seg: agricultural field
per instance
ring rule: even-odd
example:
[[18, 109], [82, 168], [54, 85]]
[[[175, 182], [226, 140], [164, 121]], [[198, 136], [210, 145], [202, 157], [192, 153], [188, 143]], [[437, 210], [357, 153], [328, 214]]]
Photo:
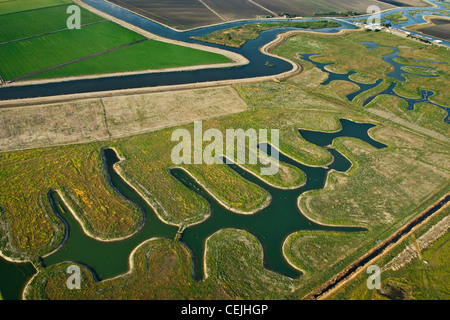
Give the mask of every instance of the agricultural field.
[[429, 7], [430, 5], [429, 3], [423, 0], [378, 0], [378, 1], [391, 4], [396, 6], [403, 7]]
[[439, 18], [437, 17], [435, 18], [430, 18], [430, 23], [423, 25], [417, 25], [409, 27], [408, 29], [414, 31], [418, 32], [445, 40], [450, 41], [450, 19]]
[[268, 0], [255, 0], [255, 2], [276, 13], [287, 13], [299, 16], [313, 16], [315, 12], [328, 12], [333, 11], [337, 12], [346, 11], [354, 11], [360, 14], [365, 14], [369, 5], [378, 5], [381, 10], [392, 8], [395, 6], [378, 1], [368, 0], [359, 1], [357, 0], [347, 0], [343, 1], [335, 0], [321, 0], [317, 1], [313, 0], [278, 0], [274, 1]]
[[[69, 30], [65, 22], [69, 16], [66, 12], [68, 2], [56, 2], [44, 1], [38, 6], [39, 1], [24, 1], [18, 9], [24, 10], [0, 15], [0, 77], [5, 81], [14, 81], [36, 79], [134, 71], [230, 62], [229, 58], [217, 54], [147, 39], [142, 35], [127, 29], [115, 23], [104, 19], [86, 10], [81, 8], [81, 28]], [[7, 5], [12, 2], [0, 3], [0, 10]]]
[[[176, 47], [172, 44], [150, 40], [128, 46], [80, 61], [41, 73], [27, 78], [26, 80], [58, 78], [72, 76], [76, 76], [102, 74], [110, 74], [120, 72], [142, 71], [143, 69], [148, 70], [183, 67], [187, 66], [204, 65], [206, 60], [211, 64], [219, 64], [231, 61], [224, 56], [186, 47]], [[145, 65], [141, 60], [145, 58]], [[159, 53], [164, 52], [164, 55]]]
[[4, 1], [0, 2], [1, 4], [0, 9], [1, 7], [0, 15], [4, 15], [24, 11], [34, 10], [44, 8], [56, 6], [62, 6], [72, 4], [72, 1], [68, 0], [41, 0], [37, 1], [33, 0], [22, 0], [20, 1]]
[[217, 1], [209, 0], [199, 1], [195, 0], [173, 1], [168, 2], [164, 0], [151, 1], [137, 0], [112, 0], [111, 2], [151, 19], [174, 28], [182, 30], [189, 29], [212, 24], [241, 19], [250, 19], [279, 16], [285, 13], [298, 16], [313, 16], [315, 12], [346, 11], [355, 11], [359, 13], [366, 13], [367, 7], [374, 4], [379, 6], [383, 10], [395, 7], [392, 5], [372, 0], [347, 0], [343, 1], [335, 0], [269, 0], [239, 1], [235, 0], [229, 1]]
[[206, 5], [214, 11], [218, 13], [223, 19], [227, 21], [243, 19], [254, 18], [260, 16], [270, 16], [274, 13], [262, 7], [255, 5], [253, 1], [243, 0], [245, 1], [239, 0], [219, 1], [211, 0], [202, 0]]
[[177, 29], [187, 29], [223, 22], [221, 18], [209, 9], [198, 0], [169, 1], [163, 0], [150, 1], [138, 0], [111, 0], [111, 2], [131, 11], [158, 22]]

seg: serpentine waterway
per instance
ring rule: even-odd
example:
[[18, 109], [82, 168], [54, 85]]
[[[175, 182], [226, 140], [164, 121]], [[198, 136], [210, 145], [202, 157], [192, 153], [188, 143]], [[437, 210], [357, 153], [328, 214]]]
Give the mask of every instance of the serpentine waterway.
[[[256, 236], [262, 245], [264, 253], [264, 264], [266, 268], [293, 278], [299, 277], [301, 273], [287, 262], [282, 252], [282, 246], [285, 239], [294, 232], [302, 230], [317, 230], [343, 232], [363, 232], [367, 230], [362, 226], [347, 227], [341, 226], [327, 226], [316, 223], [305, 217], [298, 208], [297, 201], [299, 196], [306, 191], [324, 188], [329, 170], [346, 171], [351, 167], [351, 162], [339, 152], [329, 146], [334, 138], [342, 136], [359, 138], [377, 148], [383, 148], [387, 146], [372, 139], [366, 132], [375, 125], [354, 122], [341, 118], [342, 130], [334, 133], [299, 130], [300, 134], [307, 140], [318, 145], [327, 147], [334, 159], [332, 163], [326, 167], [311, 167], [300, 163], [280, 152], [280, 161], [291, 164], [304, 172], [306, 176], [306, 183], [298, 188], [287, 190], [273, 187], [236, 165], [229, 166], [243, 177], [268, 191], [273, 199], [267, 207], [252, 215], [242, 215], [231, 212], [220, 204], [200, 185], [182, 169], [171, 169], [171, 174], [181, 183], [208, 200], [212, 214], [203, 222], [186, 228], [181, 235], [180, 241], [188, 246], [192, 251], [195, 274], [195, 279], [200, 280], [204, 277], [203, 260], [205, 240], [217, 231], [227, 227], [245, 230]], [[177, 235], [178, 228], [162, 222], [144, 200], [113, 170], [113, 165], [119, 161], [116, 152], [112, 149], [103, 150], [106, 168], [110, 183], [121, 195], [141, 208], [145, 218], [145, 223], [141, 230], [133, 236], [121, 241], [109, 242], [102, 242], [87, 236], [56, 192], [49, 192], [49, 200], [55, 213], [64, 220], [68, 234], [65, 241], [58, 250], [42, 260], [45, 267], [64, 261], [73, 261], [90, 267], [98, 280], [110, 278], [129, 271], [128, 258], [133, 249], [147, 239], [158, 237], [174, 239]], [[4, 267], [12, 267], [14, 263], [2, 262], [0, 266], [0, 283], [4, 297], [15, 299], [26, 281], [32, 274], [31, 270], [25, 270], [23, 277], [19, 276], [15, 279], [5, 278]]]

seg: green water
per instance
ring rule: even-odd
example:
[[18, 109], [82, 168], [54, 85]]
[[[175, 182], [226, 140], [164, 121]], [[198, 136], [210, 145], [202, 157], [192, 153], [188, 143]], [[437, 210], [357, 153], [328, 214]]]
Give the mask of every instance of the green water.
[[[240, 215], [227, 210], [215, 200], [182, 169], [171, 169], [171, 174], [182, 183], [208, 200], [211, 208], [211, 216], [202, 223], [185, 229], [180, 240], [190, 248], [193, 254], [195, 278], [200, 281], [203, 277], [203, 255], [205, 239], [218, 230], [225, 228], [234, 228], [246, 230], [258, 238], [264, 248], [264, 267], [293, 278], [300, 277], [300, 272], [287, 263], [282, 254], [282, 244], [288, 235], [298, 230], [322, 230], [346, 232], [363, 232], [365, 228], [355, 227], [321, 226], [307, 219], [298, 209], [297, 202], [299, 195], [306, 191], [323, 188], [329, 170], [346, 171], [352, 164], [336, 150], [328, 148], [335, 160], [327, 168], [310, 167], [297, 162], [280, 153], [280, 161], [296, 166], [306, 174], [306, 184], [296, 189], [288, 190], [279, 189], [269, 185], [235, 165], [230, 165], [231, 168], [248, 180], [267, 190], [272, 195], [272, 200], [268, 207], [252, 215]], [[176, 227], [163, 223], [141, 197], [118, 176], [112, 168], [114, 163], [119, 161], [114, 149], [103, 150], [107, 172], [113, 187], [126, 198], [141, 208], [146, 221], [138, 233], [127, 239], [114, 242], [101, 242], [86, 236], [79, 224], [64, 206], [57, 193], [49, 192], [49, 199], [53, 208], [68, 225], [68, 236], [66, 241], [58, 251], [43, 259], [43, 264], [47, 266], [66, 261], [72, 261], [88, 266], [98, 280], [110, 278], [129, 271], [128, 258], [134, 248], [147, 239], [158, 237], [174, 239], [178, 231]], [[378, 148], [386, 147], [367, 136], [367, 130], [374, 126], [370, 124], [359, 124], [342, 118], [341, 122], [343, 129], [338, 133], [322, 133], [311, 131], [300, 131], [300, 134], [308, 140], [319, 145], [326, 146], [337, 136], [349, 136], [359, 138]], [[15, 289], [20, 291], [23, 286], [23, 279], [14, 277], [10, 279]], [[1, 287], [4, 296], [10, 289]], [[8, 267], [16, 265], [7, 262]], [[4, 270], [4, 266], [0, 265], [0, 271]]]

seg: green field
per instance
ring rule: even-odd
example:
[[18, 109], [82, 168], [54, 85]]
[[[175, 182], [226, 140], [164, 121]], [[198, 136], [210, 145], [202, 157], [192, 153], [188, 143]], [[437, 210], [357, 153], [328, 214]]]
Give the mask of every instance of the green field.
[[[6, 15], [0, 15], [0, 43], [11, 41], [55, 31], [65, 29], [67, 28], [66, 21], [69, 16], [66, 12], [66, 6], [57, 6], [31, 11]], [[81, 9], [81, 22], [83, 25], [98, 21], [102, 21], [104, 19], [82, 8]], [[16, 28], [11, 26], [21, 26]]]
[[0, 2], [0, 16], [12, 13], [20, 12], [29, 10], [33, 10], [43, 8], [55, 6], [68, 4], [72, 4], [72, 1], [68, 0], [15, 0], [13, 1], [6, 1], [3, 3]]
[[[66, 12], [67, 4], [73, 4], [69, 1], [56, 1], [38, 0], [36, 1], [16, 1], [0, 3], [0, 12], [9, 12], [10, 14], [0, 14], [0, 76], [5, 81], [20, 80], [24, 78], [37, 79], [55, 77], [73, 76], [167, 68], [227, 62], [231, 61], [221, 55], [155, 41], [151, 41], [113, 52], [118, 47], [127, 45], [146, 38], [115, 23], [108, 21], [84, 9], [81, 10], [81, 29], [68, 30], [65, 22], [69, 16]], [[81, 58], [85, 59], [92, 58], [88, 60], [70, 65], [61, 69], [52, 69], [46, 75], [40, 74], [50, 68], [59, 68], [61, 64], [69, 63]], [[97, 54], [94, 58], [89, 56]]]
[[[39, 37], [11, 43], [0, 46], [0, 66], [1, 74], [4, 80], [10, 80], [42, 69], [47, 68], [66, 62], [92, 54], [103, 51], [132, 42], [144, 39], [144, 37], [126, 29], [112, 22], [105, 22], [83, 27], [79, 30], [70, 30], [51, 34]], [[114, 34], [114, 37], [110, 37], [109, 34]]]
[[[35, 79], [52, 78], [81, 75], [86, 75], [104, 73], [135, 71], [146, 69], [155, 69], [170, 68], [205, 64], [205, 60], [209, 63], [224, 63], [229, 62], [229, 59], [223, 56], [203, 51], [152, 40], [150, 40], [110, 52], [78, 62], [42, 73], [26, 79], [28, 80]], [[164, 52], [163, 56], [160, 52]]]

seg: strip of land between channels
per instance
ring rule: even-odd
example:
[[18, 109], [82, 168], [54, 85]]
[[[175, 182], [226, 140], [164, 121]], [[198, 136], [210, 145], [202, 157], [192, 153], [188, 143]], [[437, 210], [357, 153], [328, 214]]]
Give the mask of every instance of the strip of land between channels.
[[302, 300], [323, 300], [329, 297], [329, 296], [358, 275], [368, 267], [373, 262], [385, 255], [393, 249], [412, 233], [427, 222], [438, 213], [444, 209], [450, 207], [450, 193], [448, 192], [443, 196], [440, 199], [429, 206], [423, 211], [419, 215], [415, 216], [411, 219], [403, 226], [386, 239], [371, 249], [366, 253], [348, 266], [342, 271], [326, 282], [303, 297]]

